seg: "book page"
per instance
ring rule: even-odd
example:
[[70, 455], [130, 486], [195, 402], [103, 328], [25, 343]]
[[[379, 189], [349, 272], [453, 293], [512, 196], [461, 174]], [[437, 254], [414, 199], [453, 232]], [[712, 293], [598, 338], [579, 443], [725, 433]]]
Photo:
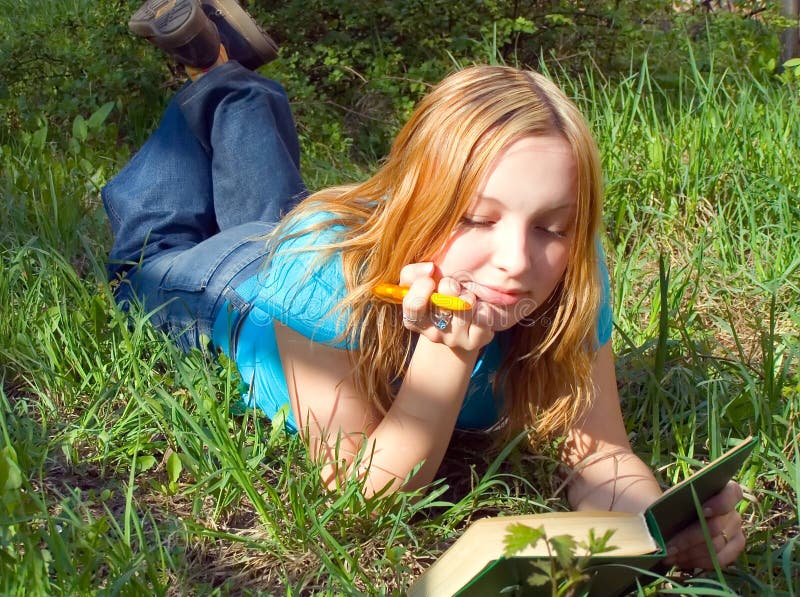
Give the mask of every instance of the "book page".
[[[608, 544], [617, 548], [603, 553], [601, 557], [640, 555], [658, 551], [658, 546], [650, 534], [643, 514], [582, 511], [531, 515], [485, 518], [473, 523], [465, 532], [411, 587], [408, 593], [409, 597], [453, 595], [489, 563], [503, 556], [508, 526], [521, 523], [534, 528], [543, 527], [547, 537], [569, 534], [577, 541], [588, 542], [590, 528], [594, 530], [595, 536], [602, 536], [609, 528], [615, 531]], [[534, 547], [529, 547], [514, 557], [550, 557], [545, 540], [540, 540]]]

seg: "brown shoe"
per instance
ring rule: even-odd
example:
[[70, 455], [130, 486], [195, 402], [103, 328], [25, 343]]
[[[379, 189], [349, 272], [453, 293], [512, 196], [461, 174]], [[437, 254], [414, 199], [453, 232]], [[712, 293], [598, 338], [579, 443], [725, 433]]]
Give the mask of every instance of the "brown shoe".
[[215, 24], [207, 17], [198, 0], [147, 0], [133, 15], [128, 24], [131, 31], [163, 50], [185, 65], [203, 69], [211, 67], [216, 61], [220, 52], [221, 39]]
[[239, 4], [236, 0], [201, 0], [202, 7], [208, 17], [213, 21], [217, 28], [228, 55], [229, 59], [235, 60], [250, 70], [254, 70], [277, 57], [278, 47], [274, 41]]

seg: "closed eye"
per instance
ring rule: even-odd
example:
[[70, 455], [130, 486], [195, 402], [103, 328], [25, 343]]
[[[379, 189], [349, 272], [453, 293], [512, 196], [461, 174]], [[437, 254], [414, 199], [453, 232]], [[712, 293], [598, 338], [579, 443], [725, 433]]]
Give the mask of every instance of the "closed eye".
[[463, 216], [460, 221], [460, 225], [466, 227], [476, 228], [487, 227], [493, 225], [494, 221], [487, 219], [474, 216]]
[[536, 227], [536, 230], [541, 233], [543, 233], [556, 238], [566, 238], [568, 233], [564, 230], [558, 228], [542, 227]]

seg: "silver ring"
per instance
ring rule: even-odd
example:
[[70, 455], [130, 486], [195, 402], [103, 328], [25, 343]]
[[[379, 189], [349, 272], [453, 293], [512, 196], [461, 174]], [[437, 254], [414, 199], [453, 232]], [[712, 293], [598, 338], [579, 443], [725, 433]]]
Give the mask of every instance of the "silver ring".
[[406, 323], [413, 324], [418, 322], [420, 320], [411, 317], [409, 316], [405, 313], [402, 314], [402, 319], [404, 323]]
[[431, 319], [433, 324], [438, 330], [442, 331], [446, 330], [450, 323], [452, 319], [453, 315], [452, 311], [443, 309], [438, 309], [438, 308], [433, 311]]

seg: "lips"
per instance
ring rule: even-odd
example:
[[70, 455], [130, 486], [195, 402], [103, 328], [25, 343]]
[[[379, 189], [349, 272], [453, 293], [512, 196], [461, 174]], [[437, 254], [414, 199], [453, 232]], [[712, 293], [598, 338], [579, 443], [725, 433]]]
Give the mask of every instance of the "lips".
[[527, 292], [502, 289], [479, 284], [474, 282], [464, 282], [463, 286], [475, 294], [478, 299], [499, 306], [510, 307], [517, 304], [529, 295]]

